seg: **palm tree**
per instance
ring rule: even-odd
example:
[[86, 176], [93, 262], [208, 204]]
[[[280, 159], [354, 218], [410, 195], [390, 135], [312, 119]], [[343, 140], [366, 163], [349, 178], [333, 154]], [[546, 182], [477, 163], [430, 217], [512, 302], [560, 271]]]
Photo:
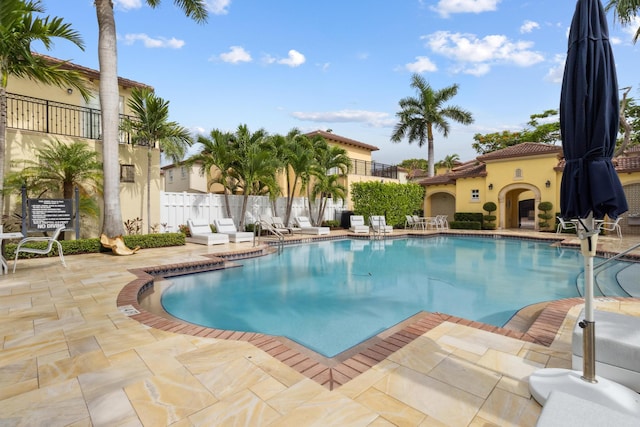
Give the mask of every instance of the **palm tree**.
[[284, 223], [289, 224], [291, 217], [291, 213], [294, 199], [298, 191], [304, 191], [309, 181], [311, 170], [315, 160], [314, 158], [313, 145], [309, 138], [301, 133], [299, 129], [293, 127], [285, 138], [285, 153], [284, 160], [286, 171], [285, 175], [287, 184], [287, 200]]
[[[604, 9], [607, 11], [614, 8], [614, 14], [623, 25], [627, 25], [633, 23], [635, 17], [637, 17], [640, 12], [640, 0], [610, 0]], [[636, 43], [640, 36], [640, 26], [633, 37], [633, 42]]]
[[348, 156], [346, 150], [340, 147], [328, 145], [324, 138], [320, 138], [315, 141], [314, 147], [315, 149], [315, 162], [311, 169], [311, 173], [315, 179], [312, 186], [309, 199], [312, 200], [319, 198], [319, 204], [316, 225], [321, 225], [324, 215], [325, 208], [329, 197], [332, 197], [344, 200], [346, 193], [346, 188], [340, 183], [340, 179], [343, 175], [347, 174], [351, 166], [351, 160]]
[[234, 135], [233, 144], [234, 161], [232, 166], [233, 176], [239, 180], [242, 189], [243, 201], [238, 227], [241, 231], [244, 227], [244, 222], [249, 196], [268, 193], [267, 188], [276, 188], [275, 174], [278, 167], [278, 161], [275, 157], [273, 146], [269, 141], [267, 132], [262, 128], [252, 133], [246, 125], [239, 125]]
[[80, 211], [88, 215], [97, 217], [99, 213], [99, 208], [94, 195], [102, 193], [102, 165], [97, 159], [97, 152], [89, 147], [86, 143], [78, 141], [68, 144], [56, 140], [36, 149], [36, 160], [28, 159], [16, 160], [12, 163], [21, 170], [7, 174], [7, 190], [18, 191], [22, 185], [26, 186], [28, 191], [38, 197], [48, 192], [66, 199], [72, 199], [74, 195], [74, 188], [78, 188], [80, 197]]
[[457, 84], [435, 91], [419, 74], [413, 74], [411, 86], [416, 89], [418, 97], [405, 97], [399, 101], [400, 111], [395, 114], [400, 120], [395, 126], [391, 138], [392, 142], [400, 142], [406, 135], [410, 144], [416, 140], [421, 148], [427, 141], [428, 147], [428, 176], [434, 176], [434, 129], [441, 132], [445, 138], [449, 135], [450, 126], [447, 118], [463, 124], [472, 124], [473, 120], [471, 113], [457, 106], [444, 106], [443, 104], [455, 96], [459, 90]]
[[450, 171], [454, 166], [455, 168], [456, 163], [460, 161], [460, 159], [459, 155], [454, 153], [455, 154], [444, 156], [446, 157], [438, 162], [434, 165], [438, 168], [444, 168], [448, 170], [446, 171]]
[[237, 180], [233, 177], [232, 168], [234, 161], [234, 155], [232, 149], [231, 142], [233, 138], [233, 134], [215, 129], [210, 132], [209, 137], [199, 136], [197, 141], [202, 147], [198, 153], [188, 159], [185, 164], [190, 166], [196, 163], [200, 163], [200, 175], [210, 177], [212, 168], [216, 168], [219, 172], [216, 178], [211, 179], [207, 184], [208, 189], [214, 183], [220, 183], [223, 187], [224, 197], [227, 217], [232, 217], [229, 200], [229, 193], [233, 194], [237, 185]]
[[0, 214], [4, 213], [4, 193], [3, 189], [5, 173], [7, 115], [7, 94], [6, 89], [10, 77], [24, 78], [60, 87], [69, 87], [76, 88], [85, 99], [89, 99], [89, 92], [86, 87], [82, 75], [76, 71], [63, 69], [60, 63], [52, 63], [31, 51], [31, 43], [35, 41], [41, 42], [47, 51], [52, 47], [54, 39], [68, 40], [83, 50], [84, 44], [82, 39], [69, 23], [65, 23], [62, 18], [54, 17], [41, 18], [34, 15], [46, 12], [39, 0], [30, 1], [20, 0], [1, 0], [0, 5], [0, 195]]
[[175, 163], [180, 162], [184, 157], [188, 148], [193, 142], [192, 137], [187, 129], [169, 120], [169, 102], [157, 96], [148, 88], [133, 88], [128, 104], [135, 119], [125, 119], [122, 126], [125, 131], [131, 133], [133, 145], [147, 146], [147, 233], [151, 233], [151, 180], [152, 150], [157, 144], [160, 151]]
[[[113, 0], [94, 0], [97, 16], [99, 36], [98, 49], [98, 55], [100, 71], [100, 84], [99, 88], [102, 119], [102, 131], [104, 174], [104, 216], [102, 232], [109, 237], [113, 237], [124, 234], [124, 229], [120, 204], [119, 177], [119, 107], [119, 95], [117, 73], [117, 47], [116, 30], [113, 6]], [[207, 17], [206, 0], [174, 0], [174, 4], [183, 10], [186, 16], [200, 23], [206, 22]], [[146, 0], [147, 5], [154, 8], [160, 4], [161, 0]]]

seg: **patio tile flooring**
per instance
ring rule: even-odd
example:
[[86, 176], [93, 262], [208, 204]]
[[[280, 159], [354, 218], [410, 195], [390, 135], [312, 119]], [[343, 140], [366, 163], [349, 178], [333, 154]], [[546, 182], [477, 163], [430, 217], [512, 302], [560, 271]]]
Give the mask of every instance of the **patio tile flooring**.
[[[540, 367], [570, 367], [571, 331], [581, 306], [580, 298], [550, 303], [527, 331], [509, 331], [440, 314], [413, 338], [366, 368], [355, 364], [342, 374], [346, 376], [333, 388], [285, 362], [296, 354], [281, 359], [249, 341], [201, 336], [149, 326], [118, 308], [117, 298], [123, 288], [139, 278], [140, 269], [207, 261], [217, 253], [253, 248], [249, 243], [208, 247], [191, 244], [176, 248], [146, 249], [126, 258], [104, 253], [66, 257], [68, 268], [64, 269], [57, 258], [19, 260], [17, 273], [0, 277], [0, 425], [5, 426], [115, 426], [201, 426], [224, 425], [270, 426], [424, 426], [535, 425], [541, 408], [529, 395], [527, 377]], [[640, 316], [640, 300], [599, 299], [598, 308], [620, 311]], [[615, 253], [640, 240], [601, 238], [598, 246]]]

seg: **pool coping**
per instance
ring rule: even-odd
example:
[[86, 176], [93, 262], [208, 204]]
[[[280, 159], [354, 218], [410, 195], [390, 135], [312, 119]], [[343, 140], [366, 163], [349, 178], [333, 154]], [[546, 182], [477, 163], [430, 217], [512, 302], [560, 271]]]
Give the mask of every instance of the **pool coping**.
[[[552, 344], [568, 312], [573, 306], [584, 303], [584, 299], [579, 297], [550, 301], [530, 326], [526, 332], [491, 325], [437, 312], [421, 312], [352, 348], [332, 358], [325, 357], [284, 337], [258, 333], [217, 329], [196, 325], [172, 317], [165, 313], [161, 314], [145, 310], [140, 304], [141, 297], [153, 291], [154, 281], [179, 275], [216, 270], [231, 267], [230, 261], [265, 255], [276, 250], [268, 244], [249, 249], [202, 255], [205, 259], [186, 263], [162, 265], [128, 270], [137, 277], [122, 289], [117, 298], [118, 309], [130, 318], [155, 329], [194, 336], [229, 340], [246, 341], [259, 348], [286, 365], [330, 390], [335, 389], [368, 370], [425, 333], [445, 322], [454, 323], [548, 347]], [[350, 238], [364, 238], [356, 235], [308, 237], [288, 240], [286, 244], [293, 244]], [[498, 238], [510, 238], [526, 240], [552, 241], [560, 239], [505, 236], [497, 234]], [[607, 297], [608, 300], [636, 300], [640, 298]], [[453, 234], [440, 232], [425, 237]], [[413, 233], [405, 233], [397, 237], [411, 237]], [[475, 237], [479, 235], [455, 233], [455, 235], [467, 235]], [[483, 237], [497, 236], [490, 234]]]

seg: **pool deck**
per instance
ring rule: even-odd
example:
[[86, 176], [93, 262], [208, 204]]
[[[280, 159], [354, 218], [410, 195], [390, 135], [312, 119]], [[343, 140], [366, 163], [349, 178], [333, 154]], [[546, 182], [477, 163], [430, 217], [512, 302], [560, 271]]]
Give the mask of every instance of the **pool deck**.
[[[426, 426], [535, 425], [541, 409], [529, 394], [527, 377], [541, 367], [570, 367], [571, 331], [583, 302], [579, 298], [557, 301], [544, 306], [526, 309], [503, 329], [435, 313], [417, 315], [369, 346], [338, 360], [302, 367], [316, 361], [299, 349], [268, 344], [274, 338], [219, 331], [217, 337], [201, 328], [176, 322], [149, 326], [151, 314], [137, 309], [131, 297], [122, 292], [125, 287], [140, 289], [146, 273], [168, 265], [175, 267], [213, 261], [216, 255], [254, 249], [250, 243], [209, 246], [190, 244], [175, 248], [145, 249], [132, 256], [118, 257], [108, 253], [68, 256], [66, 270], [56, 258], [20, 260], [15, 275], [0, 276], [0, 331], [3, 339], [0, 354], [0, 425], [92, 426], [201, 426], [224, 425], [270, 426]], [[640, 299], [599, 299], [596, 307], [640, 316]], [[622, 238], [600, 237], [598, 249], [614, 254], [640, 242], [640, 236]], [[520, 230], [489, 233], [527, 237], [556, 238], [556, 234]], [[540, 315], [531, 321], [529, 311]], [[640, 257], [640, 248], [632, 253]]]

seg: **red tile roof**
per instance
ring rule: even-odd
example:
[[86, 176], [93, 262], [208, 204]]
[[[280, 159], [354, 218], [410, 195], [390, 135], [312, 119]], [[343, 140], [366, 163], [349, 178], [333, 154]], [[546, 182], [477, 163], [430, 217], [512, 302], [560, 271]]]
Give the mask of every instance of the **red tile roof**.
[[[100, 80], [100, 72], [97, 70], [75, 64], [74, 63], [38, 53], [34, 54], [45, 59], [46, 60], [55, 64], [61, 64], [61, 68], [69, 70], [75, 70], [83, 74], [89, 79]], [[154, 90], [151, 86], [125, 78], [118, 77], [118, 84], [124, 88], [137, 87], [146, 87]]]
[[321, 136], [330, 141], [333, 141], [348, 145], [354, 146], [359, 148], [363, 148], [370, 151], [377, 151], [380, 149], [378, 147], [344, 137], [328, 132], [320, 130], [316, 130], [306, 134], [307, 136], [312, 137], [317, 135]]
[[562, 154], [562, 147], [543, 143], [533, 143], [528, 142], [515, 145], [499, 150], [488, 153], [477, 157], [477, 160], [484, 162], [494, 160], [511, 158], [516, 157], [524, 157], [542, 155], [552, 153]]

